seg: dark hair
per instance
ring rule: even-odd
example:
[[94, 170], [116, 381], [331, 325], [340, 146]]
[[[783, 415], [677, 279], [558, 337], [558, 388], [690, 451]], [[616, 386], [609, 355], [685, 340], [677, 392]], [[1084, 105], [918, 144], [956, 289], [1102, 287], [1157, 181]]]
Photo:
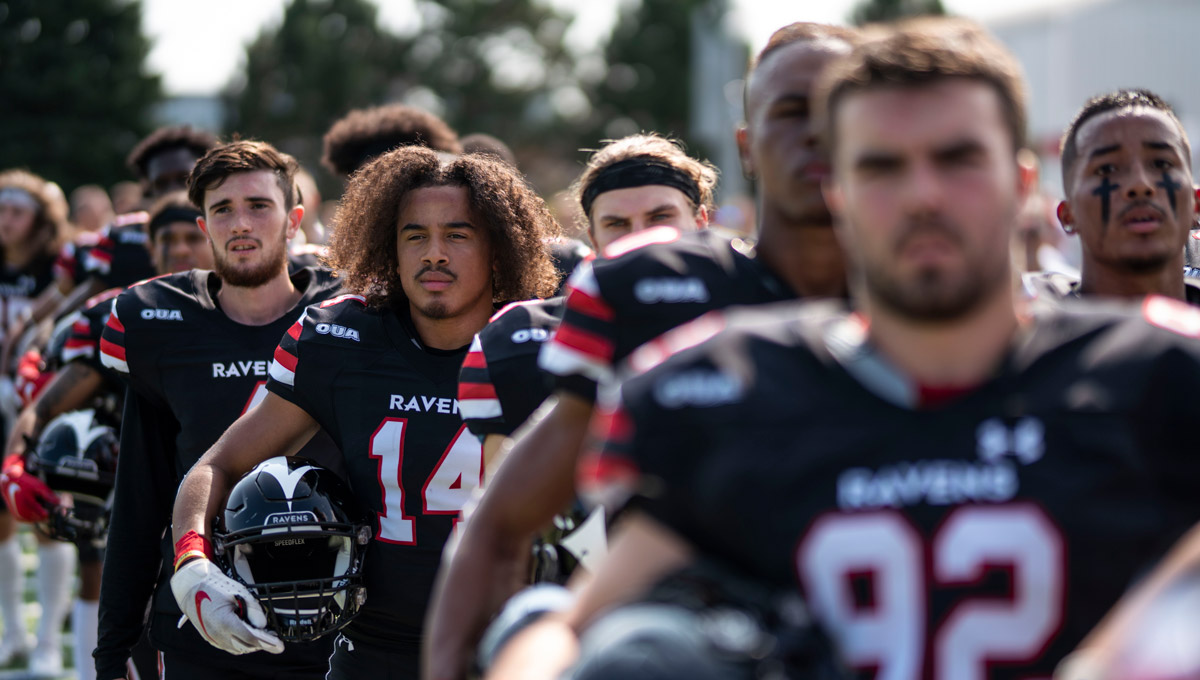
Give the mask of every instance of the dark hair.
[[[68, 233], [67, 210], [66, 202], [62, 199], [59, 190], [48, 181], [39, 176], [25, 170], [13, 169], [0, 172], [0, 190], [11, 188], [23, 191], [31, 196], [38, 205], [30, 237], [43, 240], [43, 247], [39, 252], [44, 255], [51, 256], [57, 253], [61, 239]], [[4, 255], [0, 246], [0, 258]]]
[[571, 191], [576, 204], [580, 206], [576, 217], [585, 230], [589, 229], [591, 216], [585, 213], [582, 206], [584, 197], [592, 183], [610, 166], [632, 159], [646, 159], [671, 166], [695, 183], [700, 200], [692, 206], [695, 213], [702, 205], [711, 212], [714, 208], [714, 193], [717, 182], [717, 170], [711, 163], [693, 158], [686, 153], [679, 142], [653, 133], [644, 133], [608, 141], [606, 145], [591, 155], [583, 171], [572, 186]]
[[188, 222], [195, 223], [195, 218], [205, 216], [188, 197], [187, 192], [181, 190], [169, 193], [158, 200], [150, 210], [147, 231], [152, 242], [158, 230], [167, 225], [178, 222]]
[[126, 162], [131, 171], [143, 181], [148, 180], [148, 164], [151, 157], [172, 149], [184, 148], [193, 152], [197, 158], [202, 157], [218, 143], [216, 137], [209, 132], [184, 125], [159, 128], [138, 143], [130, 153]]
[[1142, 107], [1161, 111], [1171, 119], [1178, 128], [1184, 143], [1189, 165], [1191, 158], [1190, 144], [1185, 130], [1172, 107], [1158, 95], [1146, 89], [1123, 89], [1090, 98], [1076, 114], [1068, 125], [1061, 142], [1061, 164], [1064, 189], [1067, 189], [1069, 175], [1077, 159], [1078, 151], [1076, 140], [1079, 129], [1089, 120], [1105, 112], [1136, 107]]
[[516, 157], [511, 149], [501, 140], [493, 136], [483, 133], [473, 133], [461, 138], [463, 153], [478, 153], [491, 155], [517, 168]]
[[467, 155], [444, 160], [428, 148], [409, 145], [381, 155], [354, 174], [340, 202], [326, 262], [343, 278], [346, 290], [365, 296], [369, 305], [400, 308], [406, 301], [397, 270], [397, 221], [406, 196], [415, 189], [442, 186], [461, 186], [467, 188], [471, 212], [488, 230], [494, 266], [492, 283], [494, 301], [500, 302], [550, 296], [555, 290], [558, 278], [545, 241], [559, 234], [559, 228], [543, 201], [510, 165], [483, 155]]
[[417, 145], [454, 154], [462, 153], [462, 148], [455, 131], [441, 119], [428, 111], [401, 104], [393, 104], [374, 108], [354, 110], [333, 124], [324, 136], [322, 164], [333, 173], [347, 177], [371, 160], [383, 153], [402, 146]]
[[964, 19], [919, 17], [891, 25], [868, 26], [863, 40], [848, 56], [833, 63], [823, 74], [817, 90], [818, 105], [814, 110], [825, 118], [823, 128], [831, 147], [836, 144], [837, 134], [835, 112], [842, 99], [849, 94], [885, 87], [917, 87], [952, 78], [981, 81], [991, 86], [999, 96], [1004, 119], [1010, 131], [1014, 150], [1024, 147], [1026, 122], [1024, 83], [1019, 65], [1008, 50], [976, 23]]
[[761, 64], [774, 53], [793, 44], [832, 41], [843, 42], [851, 46], [856, 45], [860, 38], [859, 32], [855, 29], [839, 26], [809, 22], [794, 22], [775, 31], [769, 38], [767, 43], [750, 64], [743, 82], [743, 118], [748, 118], [750, 81]]
[[791, 44], [803, 42], [836, 41], [844, 42], [853, 46], [859, 41], [860, 35], [856, 29], [840, 26], [808, 22], [794, 22], [775, 31], [750, 66], [751, 73], [769, 56], [775, 52]]
[[239, 140], [215, 147], [199, 160], [188, 178], [188, 197], [201, 211], [205, 212], [204, 199], [207, 190], [218, 188], [231, 174], [264, 170], [273, 172], [283, 195], [285, 212], [295, 205], [295, 186], [294, 177], [299, 165], [293, 157], [276, 149], [265, 141]]

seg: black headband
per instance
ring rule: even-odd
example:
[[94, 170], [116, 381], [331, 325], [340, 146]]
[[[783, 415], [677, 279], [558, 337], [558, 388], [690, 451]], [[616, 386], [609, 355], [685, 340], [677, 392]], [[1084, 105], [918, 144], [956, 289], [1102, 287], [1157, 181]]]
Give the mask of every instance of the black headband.
[[686, 195], [696, 207], [700, 205], [700, 189], [696, 181], [673, 165], [657, 159], [641, 157], [623, 160], [612, 164], [600, 171], [582, 193], [581, 202], [584, 213], [590, 217], [592, 205], [598, 194], [614, 190], [651, 185], [662, 185], [677, 189]]
[[157, 213], [150, 221], [148, 227], [148, 234], [152, 238], [157, 230], [168, 224], [179, 222], [186, 222], [195, 224], [197, 218], [203, 216], [200, 211], [194, 208], [178, 206], [170, 206]]

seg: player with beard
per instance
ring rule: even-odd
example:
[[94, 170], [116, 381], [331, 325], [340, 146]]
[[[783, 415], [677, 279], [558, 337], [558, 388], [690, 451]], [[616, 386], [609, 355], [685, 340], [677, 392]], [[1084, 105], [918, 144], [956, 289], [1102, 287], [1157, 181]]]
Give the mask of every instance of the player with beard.
[[[354, 494], [378, 519], [365, 567], [366, 604], [338, 638], [328, 678], [416, 677], [423, 619], [441, 551], [461, 508], [484, 475], [481, 444], [465, 430], [455, 400], [458, 371], [474, 334], [484, 326], [498, 302], [548, 295], [557, 283], [545, 241], [559, 231], [544, 203], [508, 164], [478, 154], [445, 159], [429, 149], [408, 146], [382, 155], [354, 175], [342, 200], [329, 254], [349, 294], [310, 309], [279, 342], [265, 400], [231, 427], [184, 479], [176, 505], [173, 524], [180, 561], [171, 585], [192, 622], [205, 621], [211, 643], [227, 648], [249, 639], [249, 648], [281, 649], [279, 639], [234, 615], [229, 583], [212, 565], [206, 536], [233, 483], [262, 459], [292, 453], [319, 427], [329, 431], [342, 450]], [[196, 593], [213, 593], [213, 601], [196, 602]]]
[[[703, 230], [688, 236], [662, 225], [613, 244], [608, 259], [582, 265], [569, 281], [564, 319], [556, 335], [541, 351], [540, 366], [554, 376], [555, 399], [534, 417], [505, 456], [514, 463], [502, 465], [460, 536], [440, 578], [427, 643], [425, 678], [432, 680], [464, 677], [474, 645], [492, 614], [526, 579], [529, 539], [574, 499], [573, 469], [592, 413], [597, 383], [611, 375], [612, 366], [641, 344], [708, 311], [732, 305], [764, 303], [804, 295], [844, 295], [846, 286], [842, 261], [819, 190], [828, 165], [809, 116], [809, 93], [823, 66], [847, 52], [856, 35], [849, 29], [801, 22], [777, 30], [759, 56], [748, 78], [746, 125], [738, 134], [747, 171], [757, 176], [760, 223], [757, 249]], [[601, 197], [637, 176], [621, 169], [588, 185]]]
[[[204, 215], [197, 220], [211, 247], [215, 271], [195, 270], [156, 278], [130, 287], [116, 299], [100, 344], [102, 364], [124, 376], [129, 383], [121, 431], [121, 452], [101, 588], [99, 644], [94, 655], [99, 679], [123, 678], [126, 660], [142, 629], [147, 603], [153, 597], [149, 626], [151, 642], [158, 649], [164, 678], [321, 677], [331, 648], [329, 640], [293, 646], [283, 658], [260, 655], [237, 659], [208, 645], [194, 627], [178, 627], [181, 613], [169, 589], [173, 552], [168, 525], [178, 481], [230, 424], [264, 398], [268, 364], [279, 336], [297, 320], [307, 305], [332, 297], [338, 286], [318, 270], [302, 269], [289, 277], [286, 267], [287, 242], [299, 227], [303, 209], [295, 203], [294, 184], [295, 160], [262, 142], [239, 141], [214, 148], [197, 163], [189, 179], [188, 196]], [[329, 464], [336, 462], [330, 441], [314, 438], [305, 454]]]
[[1191, 152], [1187, 135], [1171, 107], [1154, 93], [1144, 90], [1123, 90], [1091, 98], [1078, 112], [1063, 137], [1063, 180], [1066, 199], [1058, 206], [1058, 216], [1066, 231], [1080, 236], [1083, 256], [1080, 280], [1060, 274], [1026, 275], [1025, 281], [1035, 292], [1048, 291], [1051, 297], [1099, 296], [1137, 298], [1154, 293], [1200, 305], [1200, 286], [1184, 281], [1184, 247], [1197, 216], [1196, 191], [1191, 172]]
[[864, 44], [828, 71], [821, 84], [834, 170], [827, 194], [854, 272], [855, 311], [832, 304], [786, 305], [721, 316], [679, 331], [670, 341], [680, 352], [631, 357], [634, 374], [607, 397], [594, 429], [604, 444], [580, 466], [580, 483], [597, 498], [631, 507], [624, 533], [615, 540], [610, 557], [566, 616], [542, 622], [510, 647], [496, 677], [555, 677], [576, 653], [575, 637], [601, 609], [631, 599], [669, 572], [700, 557], [721, 560], [757, 582], [800, 590], [860, 678], [1044, 678], [1108, 608], [1159, 547], [1198, 518], [1193, 427], [1200, 408], [1188, 395], [1200, 373], [1196, 309], [1156, 296], [1137, 309], [1095, 305], [1030, 313], [1014, 291], [1008, 242], [1034, 173], [1017, 161], [1024, 130], [1023, 88], [1015, 59], [981, 29], [960, 20], [925, 20], [900, 24]]

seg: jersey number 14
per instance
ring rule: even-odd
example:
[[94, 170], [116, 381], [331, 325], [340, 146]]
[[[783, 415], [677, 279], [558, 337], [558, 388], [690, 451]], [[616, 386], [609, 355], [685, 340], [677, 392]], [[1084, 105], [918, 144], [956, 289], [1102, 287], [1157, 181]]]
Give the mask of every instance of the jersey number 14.
[[[416, 536], [413, 517], [404, 515], [405, 491], [402, 478], [405, 434], [408, 428], [407, 418], [385, 418], [371, 437], [369, 456], [378, 460], [379, 478], [384, 510], [378, 514], [379, 529], [377, 539], [385, 542], [406, 545], [416, 545]], [[483, 471], [482, 447], [478, 440], [466, 430], [465, 424], [457, 432], [421, 488], [422, 513], [426, 515], [457, 515], [482, 481]]]

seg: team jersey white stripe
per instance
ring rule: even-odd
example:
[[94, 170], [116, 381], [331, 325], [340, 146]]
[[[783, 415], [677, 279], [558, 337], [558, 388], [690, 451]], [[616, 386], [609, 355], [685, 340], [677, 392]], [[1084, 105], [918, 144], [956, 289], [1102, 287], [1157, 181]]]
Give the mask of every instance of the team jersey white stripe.
[[502, 417], [503, 413], [501, 405], [498, 399], [469, 399], [465, 400], [459, 400], [459, 408], [461, 415], [464, 420], [481, 420]]
[[279, 382], [284, 384], [290, 387], [294, 387], [295, 373], [280, 364], [278, 361], [272, 360], [269, 369], [270, 376]]
[[581, 375], [599, 383], [608, 379], [613, 374], [608, 364], [588, 355], [556, 342], [544, 344], [539, 354], [538, 361], [539, 367], [555, 375], [562, 376]]
[[76, 349], [64, 348], [61, 352], [62, 362], [67, 363], [77, 358], [84, 357], [90, 357], [94, 355], [94, 346], [86, 346], [88, 347], [74, 348]]
[[116, 371], [127, 374], [129, 373], [129, 368], [127, 362], [108, 353], [101, 351], [101, 361], [102, 365]]

